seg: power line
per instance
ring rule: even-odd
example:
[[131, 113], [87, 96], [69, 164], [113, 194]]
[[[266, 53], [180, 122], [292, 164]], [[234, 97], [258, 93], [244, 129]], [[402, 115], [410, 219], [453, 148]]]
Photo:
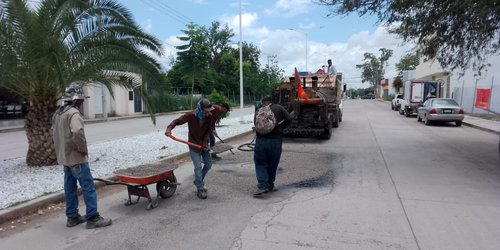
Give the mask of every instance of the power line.
[[146, 0], [143, 0], [141, 1], [153, 8], [159, 12], [180, 23], [184, 25], [186, 25], [190, 22], [185, 20], [184, 19], [172, 14], [162, 6], [155, 5], [151, 2]]
[[160, 0], [156, 0], [159, 4], [167, 9], [168, 9], [169, 12], [183, 19], [188, 22], [193, 22], [190, 18], [184, 15], [184, 14], [169, 6], [165, 3], [161, 2]]

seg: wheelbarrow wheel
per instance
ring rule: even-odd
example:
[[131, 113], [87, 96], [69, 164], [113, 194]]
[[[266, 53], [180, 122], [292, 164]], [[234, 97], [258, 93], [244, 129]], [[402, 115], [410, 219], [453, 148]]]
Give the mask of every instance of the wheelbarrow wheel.
[[177, 184], [171, 184], [177, 182], [177, 180], [174, 174], [172, 172], [172, 175], [165, 180], [161, 182], [157, 183], [157, 191], [160, 196], [165, 199], [171, 197], [175, 193], [177, 186]]

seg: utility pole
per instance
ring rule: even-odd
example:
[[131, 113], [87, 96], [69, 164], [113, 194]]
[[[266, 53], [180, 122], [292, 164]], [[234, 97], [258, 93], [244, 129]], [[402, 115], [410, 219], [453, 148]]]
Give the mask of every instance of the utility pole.
[[[242, 46], [242, 1], [240, 0], [239, 3], [239, 9], [240, 13], [239, 18], [239, 58], [240, 63], [239, 65], [240, 75], [240, 109], [243, 109], [244, 104], [243, 93], [243, 65]], [[243, 116], [241, 116], [241, 120], [243, 120]]]
[[268, 62], [267, 61], [268, 73], [268, 85], [270, 85], [270, 73], [271, 75], [270, 60], [268, 59], [272, 58], [274, 59], [275, 57], [276, 59], [276, 55], [273, 55], [269, 56], [268, 54], [267, 58]]

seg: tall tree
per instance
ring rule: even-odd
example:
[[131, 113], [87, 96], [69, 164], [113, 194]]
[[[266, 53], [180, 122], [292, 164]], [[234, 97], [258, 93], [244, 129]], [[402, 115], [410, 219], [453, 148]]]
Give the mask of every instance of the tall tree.
[[384, 66], [386, 66], [389, 59], [392, 55], [393, 51], [385, 48], [378, 49], [381, 53], [380, 57], [376, 57], [373, 53], [364, 53], [363, 63], [356, 65], [356, 68], [361, 69], [362, 73], [361, 77], [363, 82], [369, 82], [376, 92], [376, 87], [380, 81], [380, 80], [384, 78], [385, 71]]
[[400, 59], [400, 61], [395, 65], [398, 72], [398, 76], [394, 79], [393, 83], [393, 87], [395, 88], [398, 93], [400, 89], [402, 86], [403, 88], [403, 71], [412, 70], [414, 70], [419, 63], [418, 57], [417, 57], [416, 53], [410, 53], [405, 55]]
[[398, 75], [400, 75], [400, 77], [403, 73], [403, 71], [410, 70], [414, 70], [419, 63], [418, 57], [417, 57], [416, 53], [410, 53], [405, 55], [404, 55], [396, 65], [395, 64], [397, 71], [398, 69]]
[[406, 41], [413, 41], [418, 44], [423, 55], [430, 59], [437, 58], [443, 68], [458, 69], [465, 69], [471, 66], [480, 72], [485, 65], [484, 60], [488, 55], [500, 53], [500, 9], [498, 0], [473, 1], [469, 0], [462, 1], [452, 0], [424, 0], [420, 1], [412, 0], [380, 0], [376, 1], [370, 0], [315, 0], [320, 4], [329, 7], [331, 15], [346, 15], [356, 11], [360, 16], [369, 15], [377, 15], [380, 22], [391, 28], [391, 32], [399, 35]]
[[188, 83], [191, 83], [191, 91], [193, 92], [195, 88], [201, 91], [201, 85], [203, 82], [208, 65], [209, 57], [209, 48], [207, 42], [207, 30], [202, 26], [193, 23], [187, 24], [187, 29], [181, 31], [186, 35], [178, 37], [178, 39], [187, 43], [176, 47], [177, 51], [179, 68], [183, 73], [183, 80]]
[[222, 28], [220, 22], [216, 21], [211, 23], [211, 27], [208, 30], [208, 37], [207, 41], [210, 53], [209, 64], [210, 68], [218, 72], [220, 68], [220, 58], [222, 54], [230, 49], [230, 44], [231, 40], [230, 39], [234, 36], [234, 32], [226, 24]]
[[[51, 118], [56, 108], [57, 101], [66, 86], [73, 82], [101, 82], [112, 92], [112, 86], [116, 84], [131, 88], [129, 81], [136, 77], [135, 73], [140, 75], [143, 83], [140, 90], [144, 93], [146, 84], [154, 84], [161, 77], [159, 64], [143, 50], [147, 49], [161, 55], [161, 46], [159, 40], [145, 33], [135, 24], [129, 11], [113, 0], [42, 0], [35, 10], [29, 7], [26, 0], [0, 1], [0, 82], [1, 86], [27, 99], [31, 104], [30, 111], [26, 119], [25, 125], [29, 146], [26, 161], [29, 166], [53, 165], [57, 163], [51, 134]], [[146, 105], [150, 105], [146, 97]]]

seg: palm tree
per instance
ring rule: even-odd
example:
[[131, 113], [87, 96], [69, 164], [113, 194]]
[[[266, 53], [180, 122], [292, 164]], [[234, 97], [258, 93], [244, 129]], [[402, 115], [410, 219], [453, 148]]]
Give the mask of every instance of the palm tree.
[[161, 80], [160, 64], [149, 54], [161, 55], [161, 45], [158, 39], [145, 33], [135, 24], [129, 11], [113, 0], [42, 0], [37, 7], [30, 7], [25, 0], [0, 0], [0, 77], [0, 86], [17, 94], [31, 102], [30, 111], [24, 123], [29, 144], [26, 161], [29, 166], [40, 166], [57, 164], [51, 133], [52, 116], [57, 107], [57, 102], [64, 88], [73, 82], [99, 82], [105, 85], [112, 94], [112, 85], [119, 85], [130, 88], [133, 79], [140, 75], [143, 84], [139, 87], [150, 112], [154, 114], [147, 97], [145, 86], [155, 84]]

